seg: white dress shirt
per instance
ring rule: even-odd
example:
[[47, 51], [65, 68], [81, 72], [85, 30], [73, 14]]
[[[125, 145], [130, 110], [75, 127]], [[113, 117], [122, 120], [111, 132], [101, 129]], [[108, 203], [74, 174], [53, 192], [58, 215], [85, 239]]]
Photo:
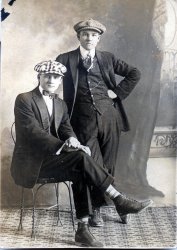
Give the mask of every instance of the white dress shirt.
[[[52, 99], [48, 96], [43, 95], [43, 93], [42, 93], [44, 89], [40, 86], [39, 85], [39, 90], [41, 93], [47, 107], [48, 111], [51, 117], [53, 110], [53, 99]], [[57, 150], [56, 155], [59, 155], [60, 154], [62, 150], [65, 145], [65, 143]]]
[[48, 96], [43, 95], [42, 93], [44, 89], [40, 86], [39, 87], [39, 91], [40, 91], [45, 102], [49, 113], [51, 117], [53, 110], [53, 99], [52, 99]]
[[81, 46], [80, 47], [80, 52], [83, 59], [85, 59], [86, 58], [89, 53], [93, 62], [93, 59], [95, 55], [95, 49], [93, 49], [89, 51], [85, 49]]

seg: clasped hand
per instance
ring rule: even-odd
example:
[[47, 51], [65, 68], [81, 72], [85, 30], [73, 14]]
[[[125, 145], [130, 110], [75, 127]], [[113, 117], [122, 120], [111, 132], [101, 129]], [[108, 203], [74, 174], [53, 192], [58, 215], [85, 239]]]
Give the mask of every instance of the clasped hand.
[[81, 150], [88, 154], [90, 156], [91, 156], [91, 152], [89, 147], [87, 146], [81, 145], [79, 141], [75, 138], [73, 137], [68, 138], [65, 142], [65, 145], [64, 150], [66, 151], [70, 151], [71, 148], [71, 150], [73, 149], [77, 150]]

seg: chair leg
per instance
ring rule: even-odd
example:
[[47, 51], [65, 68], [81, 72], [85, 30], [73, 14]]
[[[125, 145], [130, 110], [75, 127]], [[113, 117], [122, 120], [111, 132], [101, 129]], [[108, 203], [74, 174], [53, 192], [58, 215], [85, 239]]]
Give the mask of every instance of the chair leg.
[[62, 227], [63, 225], [61, 221], [59, 207], [59, 183], [55, 183], [56, 198], [57, 202], [57, 226], [59, 222], [59, 220]]
[[33, 203], [32, 212], [32, 227], [31, 238], [33, 238], [34, 237], [35, 239], [35, 206], [36, 194], [32, 188]]
[[20, 230], [22, 230], [22, 222], [23, 218], [24, 206], [24, 189], [22, 186], [21, 193], [21, 197], [20, 212], [20, 220], [18, 228], [18, 232]]
[[31, 238], [35, 238], [36, 234], [35, 236], [35, 206], [36, 202], [37, 194], [40, 188], [44, 185], [46, 184], [41, 184], [34, 193], [34, 189], [32, 189], [33, 201], [32, 217], [32, 229]]
[[73, 230], [76, 231], [75, 226], [74, 215], [72, 203], [71, 194], [71, 186], [69, 181], [69, 185], [65, 182], [64, 182], [68, 189], [69, 194], [70, 208], [71, 218], [72, 220]]

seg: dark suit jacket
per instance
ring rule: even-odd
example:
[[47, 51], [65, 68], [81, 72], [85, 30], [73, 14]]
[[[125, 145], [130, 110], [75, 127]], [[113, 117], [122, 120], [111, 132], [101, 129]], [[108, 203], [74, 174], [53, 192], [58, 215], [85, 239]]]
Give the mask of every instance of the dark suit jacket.
[[[117, 58], [112, 54], [108, 52], [96, 50], [96, 55], [104, 81], [109, 89], [116, 93], [117, 97], [114, 99], [115, 105], [122, 119], [122, 130], [126, 131], [129, 130], [129, 125], [127, 117], [123, 106], [121, 100], [125, 99], [131, 92], [134, 88], [138, 82], [140, 78], [140, 73], [138, 69], [129, 65], [123, 61]], [[64, 96], [64, 100], [67, 102], [69, 114], [71, 114], [72, 110], [74, 104], [77, 91], [78, 81], [78, 71], [79, 55], [80, 51], [79, 48], [75, 50], [67, 53], [61, 54], [55, 59], [67, 67], [67, 73], [65, 74], [63, 88]], [[125, 77], [119, 82], [119, 85], [116, 81], [115, 74]]]
[[12, 160], [11, 169], [11, 174], [14, 179], [16, 184], [29, 188], [32, 188], [36, 182], [38, 177], [43, 159], [48, 155], [56, 153], [58, 149], [62, 146], [64, 140], [72, 136], [76, 137], [70, 124], [69, 117], [67, 111], [67, 107], [64, 101], [58, 98], [54, 100], [54, 114], [55, 128], [58, 139], [50, 134], [49, 133], [49, 118], [47, 109], [46, 105], [38, 88], [38, 87], [33, 90], [29, 92], [18, 95], [15, 102], [15, 117], [16, 139], [15, 147]]

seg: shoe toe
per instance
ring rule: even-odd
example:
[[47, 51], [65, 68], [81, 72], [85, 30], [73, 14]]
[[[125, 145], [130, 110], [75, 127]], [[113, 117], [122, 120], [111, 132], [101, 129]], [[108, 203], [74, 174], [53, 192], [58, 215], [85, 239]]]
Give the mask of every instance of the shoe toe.
[[104, 226], [104, 222], [102, 217], [101, 214], [100, 209], [95, 209], [93, 210], [93, 214], [89, 219], [89, 225], [92, 227], [102, 227]]
[[121, 223], [124, 224], [128, 224], [129, 220], [130, 222], [131, 216], [130, 214], [120, 215], [119, 213], [119, 215], [121, 219]]
[[75, 241], [75, 245], [76, 245], [80, 247], [90, 247], [103, 248], [104, 246], [101, 242], [94, 240], [96, 241], [90, 242], [92, 243], [79, 242]]
[[145, 208], [153, 204], [153, 201], [150, 199], [146, 200], [142, 202], [142, 207]]
[[103, 219], [102, 218], [98, 218], [92, 217], [90, 218], [89, 219], [89, 225], [92, 227], [103, 227], [104, 225]]
[[79, 222], [78, 224], [78, 228], [75, 235], [75, 243], [77, 246], [84, 247], [98, 247], [96, 248], [101, 247], [99, 248], [103, 247], [103, 246], [102, 242], [98, 241], [93, 235], [89, 229], [89, 225], [82, 222]]

